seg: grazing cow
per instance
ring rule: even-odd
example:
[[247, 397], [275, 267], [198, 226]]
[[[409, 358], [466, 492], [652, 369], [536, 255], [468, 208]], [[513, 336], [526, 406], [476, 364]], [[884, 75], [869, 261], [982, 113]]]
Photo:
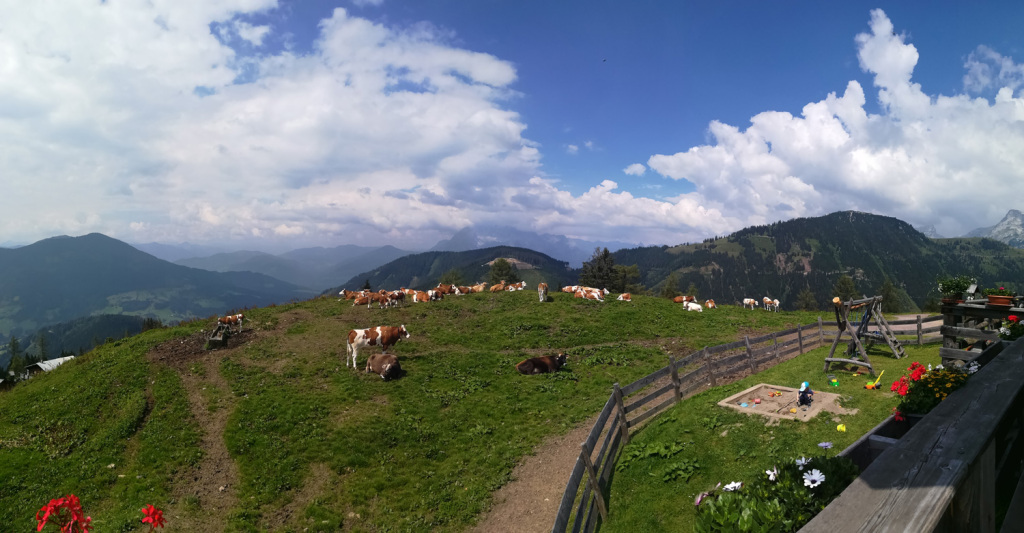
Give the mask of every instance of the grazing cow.
[[240, 332], [242, 330], [242, 326], [244, 315], [240, 313], [234, 315], [230, 315], [223, 317], [218, 317], [218, 323], [226, 325], [229, 329], [233, 325], [237, 325]]
[[752, 311], [755, 307], [756, 307], [758, 303], [756, 299], [750, 298], [744, 298], [743, 301], [743, 307], [746, 308], [749, 306]]
[[618, 301], [627, 301], [627, 302], [631, 301], [631, 294], [629, 293], [621, 293], [617, 298]]
[[404, 304], [406, 294], [399, 290], [388, 292], [388, 297], [391, 305], [396, 306], [400, 304]]
[[764, 307], [765, 311], [771, 311], [773, 306], [773, 300], [766, 296], [762, 300]]
[[684, 304], [687, 311], [693, 311], [702, 312], [702, 307], [701, 305], [696, 303], [697, 302], [687, 302]]
[[536, 357], [524, 360], [516, 365], [516, 369], [521, 373], [525, 375], [538, 374], [558, 371], [563, 366], [566, 364], [566, 355], [561, 352], [556, 356], [548, 356]]
[[548, 284], [541, 282], [543, 283], [539, 283], [537, 289], [540, 302], [545, 302], [547, 298], [548, 292]]
[[780, 302], [778, 299], [774, 299], [773, 302], [773, 308], [775, 312], [778, 312], [779, 310]]
[[[382, 326], [366, 329], [353, 329], [348, 332], [346, 348], [347, 354], [351, 356], [351, 365], [354, 370], [356, 367], [358, 349], [367, 346], [381, 346], [382, 351], [386, 353], [389, 348], [403, 338], [408, 339], [411, 335], [406, 331], [404, 324], [398, 327]], [[348, 358], [346, 358], [346, 367], [349, 366]]]
[[680, 295], [682, 296], [677, 296], [673, 298], [673, 303], [681, 303], [685, 304], [689, 302], [695, 302], [695, 297], [687, 295]]
[[705, 301], [704, 307], [710, 309], [718, 308], [717, 307], [715, 302], [713, 299], [709, 299]]
[[399, 376], [401, 372], [401, 368], [397, 356], [392, 354], [382, 353], [378, 354], [374, 353], [368, 358], [365, 372], [372, 372], [380, 375], [385, 381]]

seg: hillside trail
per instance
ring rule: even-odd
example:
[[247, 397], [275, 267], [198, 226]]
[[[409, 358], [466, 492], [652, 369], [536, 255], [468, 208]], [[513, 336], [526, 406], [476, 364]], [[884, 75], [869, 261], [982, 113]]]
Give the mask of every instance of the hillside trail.
[[468, 531], [475, 533], [533, 533], [550, 531], [570, 475], [580, 454], [580, 443], [584, 442], [597, 419], [596, 415], [565, 434], [550, 438], [535, 448], [532, 455], [527, 456], [512, 471], [512, 480], [493, 493], [494, 502], [490, 510], [481, 516], [477, 525]]
[[[151, 362], [166, 365], [177, 372], [185, 389], [191, 413], [201, 431], [199, 447], [203, 450], [202, 459], [194, 469], [176, 477], [172, 492], [174, 503], [169, 505], [165, 511], [174, 526], [167, 531], [222, 531], [226, 529], [226, 517], [238, 504], [236, 485], [240, 477], [238, 467], [227, 449], [224, 438], [228, 418], [234, 410], [234, 397], [230, 392], [230, 385], [219, 373], [219, 363], [225, 354], [205, 350], [206, 335], [201, 333], [185, 338], [170, 340], [152, 349], [147, 356]], [[253, 335], [249, 330], [231, 336], [231, 345], [237, 346]]]

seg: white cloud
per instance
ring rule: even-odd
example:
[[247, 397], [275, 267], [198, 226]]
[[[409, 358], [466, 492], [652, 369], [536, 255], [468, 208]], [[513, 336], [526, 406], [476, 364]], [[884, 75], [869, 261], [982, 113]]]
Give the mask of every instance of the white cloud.
[[379, 6], [383, 4], [384, 0], [353, 0], [353, 5], [360, 7], [375, 7]]
[[[716, 121], [708, 128], [715, 143], [649, 159], [622, 169], [627, 175], [642, 176], [647, 166], [665, 177], [693, 182], [695, 192], [663, 199], [637, 197], [608, 179], [576, 195], [542, 174], [540, 147], [525, 136], [526, 125], [514, 110], [516, 71], [510, 63], [493, 56], [451, 46], [451, 36], [427, 24], [397, 29], [336, 10], [320, 24], [314, 49], [304, 55], [287, 50], [253, 56], [238, 51], [261, 45], [275, 27], [248, 25], [248, 14], [277, 8], [273, 0], [153, 3], [68, 3], [55, 0], [15, 3], [0, 20], [0, 164], [4, 171], [4, 194], [0, 195], [0, 232], [22, 242], [62, 233], [102, 232], [131, 241], [243, 242], [255, 239], [297, 246], [388, 243], [404, 247], [427, 247], [470, 223], [514, 223], [522, 228], [577, 237], [653, 243], [692, 241], [759, 223], [850, 208], [887, 213], [952, 234], [999, 219], [1017, 198], [1012, 194], [986, 194], [986, 204], [963, 210], [963, 198], [971, 191], [1011, 191], [1024, 165], [1024, 101], [1014, 97], [1021, 69], [1013, 60], [981, 47], [968, 60], [965, 88], [998, 90], [993, 101], [965, 96], [928, 96], [911, 78], [919, 54], [879, 11], [871, 13], [870, 32], [856, 37], [861, 67], [873, 74], [883, 112], [867, 114], [864, 87], [852, 80], [843, 92], [806, 105], [799, 116], [769, 111], [754, 116], [746, 130]], [[599, 149], [588, 141], [564, 147], [570, 153]], [[244, 69], [248, 83], [235, 82]], [[224, 38], [225, 27], [239, 38]]]
[[646, 172], [646, 168], [643, 164], [639, 163], [634, 163], [623, 169], [623, 172], [628, 175], [638, 176], [642, 176]]
[[568, 154], [575, 155], [578, 153], [579, 149], [578, 145], [573, 144], [569, 144], [566, 148], [566, 151]]
[[984, 203], [965, 210], [964, 199], [975, 191], [998, 191], [1021, 184], [1019, 170], [1024, 162], [1024, 101], [1011, 95], [1020, 67], [1007, 58], [997, 57], [1003, 77], [971, 73], [967, 87], [984, 87], [999, 79], [1006, 83], [993, 102], [961, 96], [929, 96], [910, 78], [919, 56], [916, 49], [893, 31], [893, 25], [881, 10], [871, 11], [870, 32], [856, 36], [861, 67], [873, 75], [883, 113], [875, 115], [866, 113], [864, 90], [856, 81], [850, 81], [843, 95], [829, 94], [824, 100], [806, 105], [798, 118], [786, 113], [767, 111], [754, 116], [747, 130], [713, 121], [709, 130], [716, 143], [669, 155], [653, 155], [647, 165], [664, 176], [693, 182], [700, 205], [736, 215], [744, 226], [800, 216], [814, 216], [848, 208], [892, 215], [917, 224], [936, 224], [942, 234], [955, 235], [999, 219], [1020, 200], [1016, 195], [988, 195]]

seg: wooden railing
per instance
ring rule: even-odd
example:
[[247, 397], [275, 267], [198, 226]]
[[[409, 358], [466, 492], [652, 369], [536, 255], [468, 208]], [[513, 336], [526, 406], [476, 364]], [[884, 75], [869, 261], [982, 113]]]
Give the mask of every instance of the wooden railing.
[[[554, 533], [592, 531], [608, 514], [606, 501], [608, 482], [619, 451], [629, 442], [630, 432], [640, 424], [678, 402], [711, 387], [728, 384], [824, 345], [831, 344], [839, 331], [834, 323], [825, 324], [819, 316], [817, 323], [703, 349], [677, 360], [671, 356], [668, 366], [623, 387], [616, 385], [587, 438], [581, 445], [581, 452], [571, 473], [552, 529]], [[923, 318], [919, 316], [915, 319], [888, 322], [904, 344], [922, 344], [942, 341], [942, 336], [932, 334], [940, 331], [941, 316]]]
[[1024, 338], [1004, 348], [967, 381], [963, 387], [950, 395], [888, 449], [881, 453], [843, 493], [803, 528], [800, 532], [923, 532], [946, 531], [996, 532], [997, 509], [1007, 510], [1001, 532], [1020, 531], [1024, 524], [1024, 480], [1021, 467], [1024, 451]]

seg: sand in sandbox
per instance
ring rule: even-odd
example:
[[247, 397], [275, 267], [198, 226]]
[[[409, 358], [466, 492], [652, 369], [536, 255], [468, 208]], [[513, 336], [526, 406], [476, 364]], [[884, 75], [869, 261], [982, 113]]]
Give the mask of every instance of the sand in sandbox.
[[[814, 390], [813, 401], [810, 406], [801, 407], [797, 405], [798, 401], [799, 390], [794, 388], [771, 385], [762, 383], [752, 387], [718, 402], [720, 406], [732, 408], [748, 414], [757, 414], [772, 418], [787, 419], [806, 421], [812, 418], [823, 410], [839, 414], [855, 414], [857, 409], [845, 409], [838, 404], [839, 395], [818, 390]], [[759, 399], [761, 403], [755, 403], [754, 399]], [[796, 409], [795, 413], [790, 409]]]

